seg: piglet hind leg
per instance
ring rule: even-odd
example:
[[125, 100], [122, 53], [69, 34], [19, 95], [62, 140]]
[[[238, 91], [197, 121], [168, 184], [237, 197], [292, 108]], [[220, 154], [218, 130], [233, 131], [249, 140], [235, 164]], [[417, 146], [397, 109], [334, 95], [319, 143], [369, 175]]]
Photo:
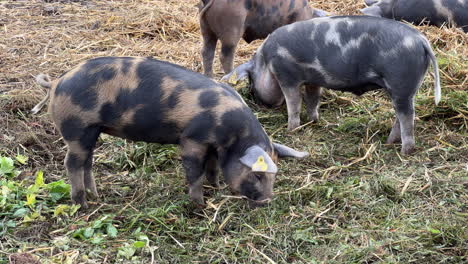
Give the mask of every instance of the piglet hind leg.
[[293, 130], [299, 126], [300, 124], [300, 116], [302, 101], [302, 96], [298, 87], [293, 86], [289, 86], [285, 87], [281, 86], [283, 93], [284, 94], [286, 103], [288, 115], [288, 129], [289, 131]]
[[199, 205], [204, 205], [203, 194], [203, 177], [205, 166], [206, 150], [206, 146], [195, 142], [189, 139], [181, 139], [182, 157], [182, 163], [186, 174], [186, 178], [189, 186], [189, 193], [190, 199]]
[[[397, 121], [399, 121], [400, 134], [402, 145], [401, 154], [406, 155], [413, 153], [415, 149], [414, 130], [414, 114], [415, 116], [413, 98], [409, 97], [405, 99], [393, 99], [394, 104], [397, 117]], [[399, 125], [395, 124], [389, 137], [389, 140], [394, 140], [398, 139], [396, 133]]]
[[88, 208], [86, 200], [85, 183], [84, 178], [84, 174], [86, 159], [91, 154], [85, 151], [80, 147], [78, 143], [74, 142], [67, 142], [68, 150], [65, 159], [65, 165], [71, 184], [71, 196], [72, 200], [75, 204], [79, 204], [84, 209]]
[[233, 68], [234, 56], [237, 45], [241, 38], [242, 34], [241, 30], [243, 26], [244, 21], [240, 19], [236, 23], [232, 23], [234, 24], [220, 36], [221, 46], [221, 54], [220, 59], [225, 75], [231, 72]]
[[211, 30], [207, 24], [203, 21], [200, 22], [201, 30], [203, 38], [203, 45], [201, 55], [202, 53], [203, 63], [204, 73], [206, 76], [211, 78], [213, 75], [213, 71], [212, 69], [215, 52], [217, 41], [218, 40], [215, 34]]
[[85, 134], [81, 137], [80, 142], [85, 150], [86, 148], [86, 158], [84, 164], [84, 184], [87, 191], [91, 194], [93, 198], [98, 198], [98, 194], [96, 186], [95, 179], [92, 173], [92, 167], [93, 153], [96, 142], [100, 134], [100, 128], [98, 127], [92, 126], [85, 129]]
[[305, 85], [305, 89], [304, 98], [306, 105], [306, 106], [310, 121], [317, 122], [319, 119], [319, 114], [318, 110], [319, 108], [320, 96], [321, 88], [317, 86], [307, 85]]
[[87, 157], [84, 164], [84, 182], [85, 188], [92, 196], [92, 198], [98, 198], [99, 195], [97, 189], [94, 176], [92, 172], [92, 166], [93, 152], [91, 151], [87, 156]]
[[399, 117], [397, 117], [394, 122], [392, 129], [388, 138], [386, 142], [386, 144], [393, 144], [401, 142], [401, 137], [400, 122], [398, 118]]

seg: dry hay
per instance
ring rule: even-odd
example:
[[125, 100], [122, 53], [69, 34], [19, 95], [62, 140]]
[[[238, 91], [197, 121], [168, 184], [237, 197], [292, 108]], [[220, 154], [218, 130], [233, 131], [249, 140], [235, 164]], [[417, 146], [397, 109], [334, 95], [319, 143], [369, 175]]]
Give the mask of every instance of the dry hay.
[[[57, 77], [83, 60], [100, 56], [151, 56], [178, 64], [201, 73], [200, 38], [196, 4], [197, 0], [84, 1], [24, 0], [14, 1], [0, 1], [0, 155], [14, 156], [21, 152], [29, 157], [28, 167], [22, 166], [21, 179], [30, 178], [40, 168], [47, 172], [47, 181], [63, 178], [65, 146], [45, 111], [34, 117], [28, 111], [45, 95], [45, 91], [36, 84], [33, 77], [39, 73], [46, 73], [53, 77]], [[404, 212], [431, 216], [427, 211], [442, 211], [439, 215], [453, 222], [452, 206], [442, 204], [439, 197], [452, 194], [438, 187], [450, 182], [451, 175], [463, 170], [462, 160], [466, 161], [466, 140], [458, 127], [466, 126], [468, 111], [461, 103], [450, 105], [449, 91], [463, 91], [466, 95], [468, 68], [468, 35], [457, 28], [418, 26], [431, 42], [440, 60], [449, 60], [441, 64], [443, 102], [435, 109], [432, 99], [432, 80], [426, 81], [422, 92], [428, 103], [419, 105], [419, 118], [436, 119], [418, 123], [418, 140], [429, 143], [429, 149], [405, 160], [398, 155], [397, 147], [383, 146], [374, 138], [387, 133], [391, 126], [389, 117], [387, 127], [381, 127], [385, 121], [378, 122], [380, 116], [391, 116], [391, 104], [386, 97], [372, 95], [357, 100], [348, 94], [333, 94], [322, 101], [323, 115], [329, 114], [331, 123], [318, 124], [281, 139], [301, 148], [308, 147], [312, 158], [298, 162], [290, 161], [282, 163], [282, 172], [288, 176], [281, 176], [275, 190], [281, 198], [274, 202], [278, 204], [295, 199], [297, 203], [279, 205], [294, 211], [301, 211], [301, 202], [308, 203], [323, 192], [323, 197], [335, 187], [348, 189], [347, 185], [333, 185], [333, 179], [357, 174], [376, 186], [378, 194], [373, 200], [386, 201], [379, 196], [389, 195], [393, 200], [422, 186], [417, 193], [423, 198], [421, 206], [411, 205]], [[101, 192], [106, 210], [116, 212], [123, 222], [131, 220], [120, 215], [126, 208], [137, 211], [132, 205], [145, 204], [161, 197], [145, 194], [156, 186], [142, 179], [131, 178], [128, 171], [113, 170], [122, 176], [108, 174], [99, 176]], [[338, 217], [337, 222], [355, 224], [355, 218], [365, 218], [366, 209], [372, 214], [371, 219], [378, 216], [378, 205], [357, 201], [349, 203], [353, 206], [330, 204], [292, 216], [287, 225], [299, 217], [322, 228], [332, 226], [317, 224]], [[341, 138], [333, 138], [339, 118], [352, 106], [360, 105], [375, 98], [376, 109], [368, 107], [357, 109], [347, 120], [358, 120], [356, 112], [365, 111], [363, 120], [374, 125], [347, 131], [354, 145], [340, 146], [351, 150], [335, 151]], [[316, 0], [313, 6], [337, 14], [359, 14], [357, 10], [364, 7], [363, 1], [351, 0]], [[114, 143], [106, 138], [96, 153], [97, 169], [106, 165], [98, 160], [116, 159], [116, 149], [129, 156], [133, 155], [127, 145], [109, 148]], [[285, 127], [276, 120], [285, 120], [286, 112], [268, 111], [268, 117], [263, 113], [257, 113], [260, 120], [278, 140]], [[24, 240], [43, 241], [50, 230], [45, 224], [41, 230], [38, 226], [17, 230], [14, 235]], [[405, 250], [414, 246], [416, 251], [421, 251], [420, 242], [403, 231], [404, 238], [395, 234], [395, 240], [384, 241], [389, 244], [393, 243]], [[248, 60], [261, 42], [260, 40], [248, 45], [242, 40], [235, 58], [236, 65]], [[249, 215], [226, 212], [226, 205], [220, 213], [225, 219], [219, 230]], [[12, 263], [35, 263], [31, 255], [17, 253], [9, 256]], [[353, 231], [365, 226], [366, 233], [377, 222], [362, 220], [366, 224], [353, 226]], [[318, 185], [317, 191], [304, 192], [304, 199], [296, 191]], [[162, 195], [168, 198], [178, 189], [165, 187]], [[366, 238], [361, 236], [345, 241], [352, 246], [360, 238], [365, 245]], [[214, 67], [218, 78], [222, 73], [217, 56]], [[332, 252], [327, 246], [315, 253], [323, 256]], [[178, 172], [171, 171], [165, 173], [171, 181]], [[286, 226], [272, 224], [271, 231], [280, 230]], [[399, 253], [389, 253], [384, 245], [379, 256]], [[114, 188], [130, 183], [134, 189]], [[402, 222], [401, 229], [411, 226], [413, 222]], [[338, 204], [354, 197], [336, 198]], [[445, 124], [456, 124], [457, 128], [450, 131]], [[116, 202], [106, 198], [106, 190], [110, 197], [120, 197]], [[454, 151], [441, 151], [446, 146], [453, 147]], [[425, 236], [424, 230], [417, 230], [417, 236]], [[456, 247], [453, 252], [447, 249], [448, 254], [459, 254]], [[115, 194], [112, 188], [121, 191], [123, 196]], [[400, 195], [393, 191], [404, 186]], [[203, 225], [202, 221], [196, 219], [195, 225]], [[359, 167], [348, 171], [356, 162]], [[349, 235], [346, 230], [337, 236]], [[100, 215], [99, 208], [91, 214]], [[303, 217], [316, 215], [311, 220]], [[326, 127], [320, 135], [320, 126]], [[441, 114], [435, 117], [434, 110]], [[430, 194], [421, 192], [430, 189]], [[329, 245], [336, 246], [332, 239]], [[436, 251], [430, 246], [431, 254]], [[175, 179], [181, 185], [182, 179]], [[440, 209], [447, 206], [447, 212]], [[382, 236], [388, 229], [382, 229]], [[184, 200], [176, 193], [177, 199]], [[213, 235], [221, 237], [221, 232]], [[411, 175], [407, 181], [405, 175]], [[390, 175], [396, 171], [398, 175]]]
[[[37, 1], [1, 1], [0, 6], [0, 23], [2, 34], [0, 41], [0, 101], [2, 126], [0, 128], [0, 140], [3, 152], [11, 155], [26, 149], [33, 152], [32, 159], [45, 166], [55, 155], [55, 160], [59, 160], [63, 157], [64, 149], [57, 134], [46, 114], [31, 116], [28, 111], [46, 93], [34, 83], [34, 76], [41, 72], [57, 77], [83, 60], [100, 56], [150, 56], [178, 64], [198, 72], [202, 71], [200, 51], [201, 43], [198, 21], [197, 0], [182, 1], [174, 0], [116, 1]], [[430, 40], [439, 56], [443, 55], [454, 60], [442, 68], [443, 88], [466, 89], [468, 81], [467, 73], [468, 43], [467, 35], [458, 29], [444, 27], [440, 29], [435, 27], [422, 26], [418, 27]], [[364, 7], [363, 1], [334, 1], [318, 0], [310, 1], [313, 6], [339, 15], [352, 14], [359, 14], [358, 10]], [[259, 39], [249, 46], [241, 40], [235, 59], [235, 66], [248, 60], [261, 42]], [[214, 68], [218, 77], [222, 76], [219, 62], [216, 58]], [[466, 123], [466, 108], [457, 112]]]

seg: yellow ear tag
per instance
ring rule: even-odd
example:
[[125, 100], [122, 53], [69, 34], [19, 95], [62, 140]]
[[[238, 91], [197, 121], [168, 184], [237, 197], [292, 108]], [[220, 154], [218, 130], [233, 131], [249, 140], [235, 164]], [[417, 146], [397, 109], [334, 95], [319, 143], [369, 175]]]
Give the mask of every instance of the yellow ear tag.
[[255, 171], [260, 171], [264, 172], [267, 171], [268, 167], [267, 163], [265, 161], [263, 156], [259, 156], [257, 160], [252, 166], [252, 170]]
[[234, 70], [233, 74], [231, 75], [228, 81], [228, 83], [230, 83], [234, 85], [238, 84], [237, 83], [237, 71]]

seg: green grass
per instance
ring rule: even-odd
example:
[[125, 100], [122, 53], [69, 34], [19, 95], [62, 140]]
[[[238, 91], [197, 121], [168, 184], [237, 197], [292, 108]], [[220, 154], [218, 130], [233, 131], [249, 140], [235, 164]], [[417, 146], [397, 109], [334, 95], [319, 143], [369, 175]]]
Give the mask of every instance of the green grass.
[[[467, 160], [466, 130], [460, 120], [443, 118], [447, 111], [445, 100], [440, 109], [429, 106], [423, 107], [429, 116], [417, 122], [417, 153], [404, 158], [399, 155], [399, 147], [382, 144], [390, 130], [393, 117], [388, 100], [379, 92], [358, 99], [347, 94], [325, 94], [320, 112], [321, 120], [292, 134], [286, 131], [286, 115], [284, 108], [275, 110], [265, 109], [252, 105], [259, 118], [274, 139], [310, 152], [311, 156], [305, 160], [282, 160], [275, 187], [276, 197], [268, 207], [251, 209], [245, 201], [231, 198], [229, 190], [225, 187], [220, 190], [207, 189], [205, 194], [208, 204], [207, 208], [198, 208], [189, 202], [182, 168], [176, 146], [163, 146], [140, 143], [129, 143], [124, 140], [105, 136], [101, 138], [95, 157], [95, 171], [101, 196], [98, 201], [92, 201], [90, 210], [56, 216], [52, 215], [59, 204], [69, 204], [69, 196], [65, 196], [56, 203], [46, 200], [49, 209], [38, 209], [41, 221], [25, 222], [23, 217], [3, 215], [2, 226], [14, 223], [3, 235], [0, 262], [7, 261], [6, 255], [18, 252], [29, 252], [47, 262], [94, 262], [149, 263], [152, 259], [157, 263], [353, 263], [461, 263], [467, 260], [465, 253], [468, 245], [466, 200]], [[10, 176], [9, 181], [17, 182], [27, 191], [28, 180], [17, 181]], [[425, 98], [419, 94], [417, 98], [418, 112]], [[25, 196], [20, 196], [10, 203], [23, 204]], [[55, 176], [65, 177], [63, 172]], [[16, 167], [28, 166], [17, 163]], [[50, 176], [45, 170], [45, 179]]]
[[[250, 208], [246, 201], [233, 198], [226, 185], [218, 190], [205, 188], [206, 208], [199, 208], [190, 202], [177, 146], [135, 143], [109, 136], [101, 136], [94, 157], [94, 171], [100, 197], [90, 201], [90, 208], [84, 212], [71, 204], [63, 161], [67, 149], [45, 111], [35, 116], [28, 113], [42, 95], [31, 76], [43, 71], [55, 77], [87, 57], [107, 55], [155, 56], [200, 71], [198, 19], [191, 8], [198, 1], [193, 0], [188, 4], [172, 1], [90, 1], [90, 5], [52, 1], [59, 9], [56, 15], [44, 14], [42, 1], [10, 1], [3, 7], [6, 38], [0, 38], [0, 46], [8, 47], [2, 57], [9, 70], [0, 73], [0, 216], [0, 264], [34, 258], [45, 263], [341, 263], [467, 263], [468, 242], [468, 98], [466, 75], [468, 67], [461, 37], [451, 39], [445, 28], [439, 39], [432, 40], [442, 73], [442, 102], [434, 106], [432, 77], [427, 77], [416, 97], [416, 152], [410, 156], [400, 156], [400, 145], [385, 145], [395, 116], [388, 95], [381, 91], [371, 92], [361, 97], [325, 90], [322, 96], [319, 122], [310, 124], [292, 133], [287, 131], [286, 108], [266, 109], [255, 104], [244, 82], [237, 87], [272, 139], [312, 154], [304, 160], [279, 160], [274, 199], [267, 207]], [[238, 64], [249, 58], [254, 48], [241, 43], [237, 56]], [[303, 110], [302, 125], [308, 121]], [[434, 28], [420, 27], [430, 33]]]

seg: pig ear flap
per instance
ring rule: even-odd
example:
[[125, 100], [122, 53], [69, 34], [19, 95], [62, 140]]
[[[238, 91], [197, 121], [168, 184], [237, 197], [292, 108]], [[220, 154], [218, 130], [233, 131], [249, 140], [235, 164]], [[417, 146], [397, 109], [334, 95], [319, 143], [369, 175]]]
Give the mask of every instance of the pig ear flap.
[[273, 173], [277, 173], [278, 170], [276, 165], [271, 158], [263, 149], [256, 145], [255, 145], [248, 148], [240, 159], [241, 163], [250, 168], [251, 168], [252, 172], [260, 172]]
[[382, 17], [382, 11], [380, 7], [378, 6], [369, 6], [371, 7], [364, 8], [360, 10], [363, 14], [370, 16], [378, 17]]
[[291, 157], [301, 159], [306, 157], [310, 155], [309, 154], [308, 152], [301, 152], [293, 149], [284, 145], [277, 143], [273, 143], [273, 146], [275, 150], [280, 158], [287, 157]]
[[226, 81], [229, 83], [235, 84], [240, 80], [241, 80], [245, 79], [249, 77], [249, 73], [252, 69], [253, 68], [253, 64], [252, 60], [251, 60], [246, 63], [242, 64], [236, 68], [228, 74], [222, 77], [221, 81]]
[[316, 9], [316, 7], [313, 12], [313, 17], [322, 17], [329, 16], [332, 14], [330, 13], [320, 9]]
[[365, 4], [368, 6], [374, 5], [376, 3], [380, 1], [378, 0], [364, 0]]

